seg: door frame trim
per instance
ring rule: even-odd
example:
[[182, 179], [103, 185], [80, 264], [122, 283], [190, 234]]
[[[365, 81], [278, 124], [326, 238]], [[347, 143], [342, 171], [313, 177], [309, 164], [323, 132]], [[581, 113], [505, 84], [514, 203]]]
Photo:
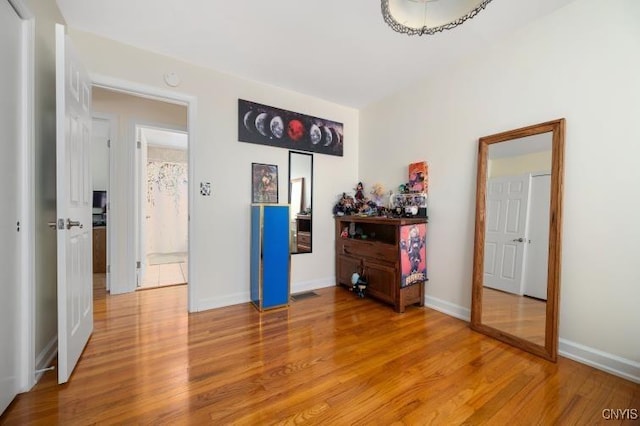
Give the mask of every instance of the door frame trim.
[[20, 284], [18, 305], [19, 327], [19, 341], [17, 351], [19, 355], [18, 387], [20, 392], [27, 392], [33, 387], [41, 374], [36, 373], [35, 331], [35, 235], [37, 226], [35, 220], [35, 83], [35, 17], [23, 0], [7, 0], [22, 21], [22, 60], [21, 67], [24, 78], [22, 82], [20, 111], [21, 119], [21, 133], [18, 150], [19, 154], [19, 166], [18, 189], [20, 196], [19, 214], [20, 219], [19, 254], [19, 280]]
[[[94, 86], [150, 99], [187, 106], [187, 130], [189, 135], [188, 166], [188, 177], [189, 181], [188, 188], [188, 199], [189, 219], [194, 212], [193, 207], [195, 193], [194, 154], [194, 149], [197, 137], [196, 127], [197, 105], [197, 97], [184, 93], [172, 91], [131, 81], [116, 78], [100, 74], [90, 73], [93, 87]], [[195, 295], [197, 294], [198, 282], [193, 272], [193, 261], [188, 263], [188, 274], [189, 278], [188, 289], [188, 312], [197, 312], [197, 304]], [[188, 251], [191, 258], [193, 247], [192, 243], [193, 227], [193, 221], [189, 220], [188, 229]], [[127, 250], [131, 253], [136, 253], [135, 239], [129, 239]], [[134, 209], [132, 209], [129, 216], [130, 223], [135, 223], [136, 219]], [[135, 283], [135, 268], [133, 279]]]

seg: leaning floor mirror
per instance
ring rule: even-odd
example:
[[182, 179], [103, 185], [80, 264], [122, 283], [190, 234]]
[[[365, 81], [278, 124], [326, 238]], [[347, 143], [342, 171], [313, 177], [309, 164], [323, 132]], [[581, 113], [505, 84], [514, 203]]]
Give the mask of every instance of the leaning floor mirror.
[[565, 119], [560, 119], [479, 138], [476, 211], [472, 296], [471, 328], [502, 341], [555, 362], [557, 358], [559, 293], [561, 258], [561, 232]]

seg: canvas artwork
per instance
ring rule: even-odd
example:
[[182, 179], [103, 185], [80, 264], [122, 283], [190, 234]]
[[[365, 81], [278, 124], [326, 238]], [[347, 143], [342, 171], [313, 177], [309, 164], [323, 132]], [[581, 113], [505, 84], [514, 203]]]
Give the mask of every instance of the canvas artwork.
[[273, 165], [256, 163], [252, 163], [252, 203], [278, 203], [278, 165]]
[[426, 161], [418, 162], [409, 164], [409, 190], [413, 192], [421, 192], [428, 193], [428, 167]]
[[238, 141], [284, 148], [290, 150], [298, 150], [338, 156], [343, 156], [343, 124], [329, 120], [306, 115], [240, 99], [238, 103]]
[[419, 224], [405, 225], [400, 227], [400, 236], [401, 281], [401, 287], [405, 287], [422, 282], [427, 281], [426, 254], [426, 231], [427, 227], [424, 222]]

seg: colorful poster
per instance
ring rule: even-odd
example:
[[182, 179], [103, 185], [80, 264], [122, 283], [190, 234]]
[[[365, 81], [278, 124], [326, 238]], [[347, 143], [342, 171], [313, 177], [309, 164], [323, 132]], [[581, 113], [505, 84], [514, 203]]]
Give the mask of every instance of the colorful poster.
[[421, 192], [428, 193], [428, 167], [426, 161], [411, 163], [409, 166], [409, 191], [414, 192]]
[[426, 256], [426, 223], [418, 223], [420, 224], [404, 225], [400, 227], [400, 250], [401, 272], [401, 287], [409, 286], [418, 283], [423, 282], [427, 280]]
[[274, 146], [291, 150], [298, 150], [338, 156], [343, 156], [343, 124], [335, 121], [315, 117], [253, 102], [238, 99], [238, 139], [242, 142]]

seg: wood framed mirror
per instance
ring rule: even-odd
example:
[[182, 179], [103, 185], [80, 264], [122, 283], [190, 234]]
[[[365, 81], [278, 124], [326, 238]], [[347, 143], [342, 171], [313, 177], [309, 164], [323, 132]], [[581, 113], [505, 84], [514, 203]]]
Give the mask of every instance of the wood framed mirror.
[[291, 206], [290, 210], [291, 214], [290, 226], [291, 238], [291, 254], [312, 253], [313, 228], [312, 213], [313, 177], [313, 155], [294, 151], [289, 151], [289, 195], [288, 200]]
[[472, 329], [555, 362], [557, 358], [558, 340], [558, 320], [561, 254], [563, 169], [565, 118], [479, 138], [471, 322]]

